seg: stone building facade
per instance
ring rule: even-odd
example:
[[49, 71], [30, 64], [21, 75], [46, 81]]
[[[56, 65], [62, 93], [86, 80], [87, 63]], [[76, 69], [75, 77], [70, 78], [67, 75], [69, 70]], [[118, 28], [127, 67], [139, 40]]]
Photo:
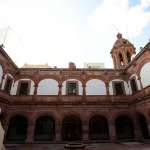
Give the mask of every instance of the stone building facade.
[[131, 141], [146, 141], [150, 139], [150, 42], [146, 44], [144, 48], [136, 55], [134, 46], [126, 39], [124, 39], [120, 33], [118, 33], [116, 42], [114, 44], [111, 53], [114, 65], [114, 69], [99, 69], [85, 68], [79, 69], [72, 63], [66, 68], [18, 68], [4, 50], [2, 46], [0, 48], [0, 104], [2, 111], [1, 120], [5, 133], [4, 142], [5, 146], [11, 149], [15, 145], [35, 145], [39, 143], [45, 144], [50, 143], [62, 143], [68, 141], [97, 142], [108, 142]]

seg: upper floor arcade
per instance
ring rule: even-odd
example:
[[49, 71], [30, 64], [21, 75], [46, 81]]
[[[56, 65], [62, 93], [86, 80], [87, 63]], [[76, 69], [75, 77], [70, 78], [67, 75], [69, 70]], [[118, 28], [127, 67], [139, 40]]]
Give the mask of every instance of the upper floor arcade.
[[[56, 99], [61, 96], [65, 97], [65, 99], [68, 97], [76, 97], [76, 99], [84, 96], [85, 98], [92, 97], [96, 97], [102, 99], [113, 99], [114, 96], [117, 99], [130, 99], [127, 97], [131, 97], [138, 94], [136, 93], [145, 93], [148, 95], [149, 91], [150, 79], [149, 75], [150, 69], [150, 41], [131, 61], [127, 63], [125, 68], [113, 69], [103, 69], [81, 68], [77, 68], [73, 64], [68, 68], [18, 68], [4, 50], [3, 47], [0, 47], [0, 85], [1, 95], [8, 95], [17, 99], [30, 97], [34, 96], [39, 97], [56, 97]], [[123, 42], [122, 36], [121, 39], [119, 37], [119, 45], [121, 40]], [[131, 46], [133, 44], [127, 43]], [[121, 46], [118, 47], [118, 43], [117, 48]]]

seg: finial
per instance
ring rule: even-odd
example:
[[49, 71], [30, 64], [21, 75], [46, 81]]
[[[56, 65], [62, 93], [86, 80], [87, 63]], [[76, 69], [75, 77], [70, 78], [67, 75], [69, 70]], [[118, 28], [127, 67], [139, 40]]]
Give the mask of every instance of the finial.
[[122, 38], [122, 34], [118, 32], [117, 37], [117, 39], [121, 39]]
[[4, 44], [1, 44], [0, 47], [3, 48], [4, 48]]

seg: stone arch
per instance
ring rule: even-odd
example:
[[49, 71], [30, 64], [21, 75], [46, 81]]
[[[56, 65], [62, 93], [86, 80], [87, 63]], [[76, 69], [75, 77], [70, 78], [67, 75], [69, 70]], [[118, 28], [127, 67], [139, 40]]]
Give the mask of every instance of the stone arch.
[[68, 80], [72, 79], [80, 81], [83, 85], [84, 81], [81, 77], [82, 76], [74, 76], [70, 75], [68, 76], [63, 76], [61, 80], [62, 83], [67, 80]]
[[38, 84], [37, 93], [37, 95], [58, 95], [59, 87], [58, 86], [58, 82], [54, 79], [45, 79], [41, 80]]
[[91, 79], [87, 81], [86, 84], [86, 95], [106, 95], [106, 86], [104, 81], [99, 79]]
[[131, 79], [135, 79], [136, 84], [135, 82], [137, 90], [141, 90], [141, 87], [140, 82], [136, 73], [135, 73], [131, 75], [130, 76], [128, 80], [129, 87], [131, 92], [129, 93], [133, 93], [130, 81]]
[[115, 120], [116, 133], [118, 141], [119, 140], [133, 140], [134, 138], [134, 127], [132, 119], [127, 115], [119, 115]]
[[19, 87], [21, 82], [28, 82], [29, 83], [28, 88], [28, 92], [29, 90], [28, 94], [31, 95], [33, 95], [34, 94], [35, 84], [34, 80], [33, 80], [29, 78], [21, 78], [17, 80], [16, 80], [13, 85], [13, 88], [11, 90], [11, 95], [16, 95], [20, 92], [18, 91], [20, 87]]
[[28, 115], [25, 111], [16, 111], [18, 112], [9, 113], [8, 118], [7, 119], [9, 124], [11, 118], [14, 118], [16, 116], [21, 116], [27, 119], [27, 123], [28, 121], [29, 123], [30, 119]]
[[68, 115], [64, 117], [62, 121], [62, 128], [61, 130], [62, 140], [67, 141], [77, 141], [82, 139], [82, 122], [80, 118], [81, 117], [79, 117], [75, 115]]
[[139, 65], [138, 63], [137, 70], [137, 76], [140, 77], [140, 72], [142, 68], [145, 64], [150, 62], [150, 58], [147, 58], [143, 60], [142, 61]]
[[7, 79], [9, 78], [13, 81], [12, 82], [10, 86], [10, 91], [11, 89], [11, 88], [14, 78], [10, 73], [6, 73], [4, 76], [4, 78], [2, 82], [2, 90], [6, 90], [5, 89], [7, 83]]
[[80, 113], [80, 111], [71, 110], [69, 111], [63, 111], [60, 116], [60, 122], [62, 123], [64, 118], [67, 116], [68, 116], [68, 114], [72, 116], [76, 116], [81, 119], [82, 123], [83, 122], [85, 118], [84, 117], [82, 113]]
[[55, 122], [55, 124], [58, 120], [57, 117], [58, 119], [56, 112], [50, 111], [46, 111], [44, 112], [38, 112], [33, 115], [33, 117], [32, 121], [35, 123], [37, 119], [43, 116], [49, 116], [53, 118]]
[[6, 141], [8, 142], [15, 143], [24, 143], [27, 137], [27, 133], [28, 123], [27, 118], [21, 115], [16, 115], [12, 117], [11, 117], [9, 121], [9, 125], [6, 137]]
[[88, 123], [92, 117], [97, 116], [102, 116], [108, 119], [109, 119], [110, 115], [110, 113], [106, 111], [99, 111], [101, 112], [95, 111], [93, 111], [89, 113], [87, 117], [88, 117], [88, 121], [87, 119]]
[[34, 138], [35, 141], [47, 141], [54, 140], [55, 134], [55, 122], [54, 118], [48, 115], [47, 116], [45, 115], [46, 116], [41, 116], [36, 119], [35, 127]]
[[59, 78], [55, 75], [40, 75], [42, 76], [38, 77], [38, 83], [43, 80], [46, 79], [51, 79], [55, 80], [59, 83], [60, 83]]
[[150, 80], [149, 76], [150, 70], [150, 60], [148, 61], [147, 61], [144, 63], [142, 65], [139, 72], [141, 79], [141, 80], [143, 87], [149, 86], [150, 84]]
[[0, 63], [0, 83], [2, 82], [3, 72], [4, 74], [3, 70], [3, 67]]
[[78, 95], [82, 95], [83, 93], [83, 82], [82, 81], [77, 79], [78, 78], [68, 78], [65, 80], [63, 80], [62, 85], [62, 95], [67, 95], [67, 83], [70, 82], [76, 82], [77, 84], [77, 91]]
[[109, 91], [110, 95], [114, 95], [115, 94], [114, 91], [113, 82], [123, 82], [123, 86], [124, 84], [123, 89], [126, 95], [130, 94], [130, 89], [128, 87], [128, 83], [124, 80], [119, 78], [115, 78], [115, 79], [109, 81]]
[[89, 80], [93, 79], [97, 79], [103, 81], [105, 84], [106, 80], [105, 77], [101, 75], [91, 75], [87, 77], [85, 82], [87, 83]]
[[109, 136], [108, 122], [106, 118], [107, 117], [105, 117], [101, 115], [96, 115], [92, 117], [91, 117], [89, 121], [89, 136], [91, 140], [106, 140], [110, 137]]

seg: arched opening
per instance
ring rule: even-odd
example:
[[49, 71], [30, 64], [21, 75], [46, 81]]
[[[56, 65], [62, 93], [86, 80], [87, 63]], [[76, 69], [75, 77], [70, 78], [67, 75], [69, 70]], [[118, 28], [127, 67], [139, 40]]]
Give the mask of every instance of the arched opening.
[[9, 126], [6, 138], [8, 142], [17, 143], [24, 143], [26, 139], [27, 133], [27, 125], [28, 127], [27, 119], [25, 117], [21, 116], [16, 116], [12, 118], [11, 117], [9, 124]]
[[90, 79], [92, 80], [88, 80], [86, 83], [86, 95], [106, 95], [106, 87], [104, 81], [103, 81], [99, 79]]
[[3, 70], [1, 63], [0, 66], [0, 84], [2, 82]]
[[108, 125], [107, 119], [105, 117], [97, 115], [97, 116], [92, 117], [89, 122], [89, 135], [91, 140], [105, 140], [109, 138], [109, 134]]
[[58, 86], [58, 82], [56, 80], [52, 79], [44, 79], [40, 81], [38, 85], [37, 91], [37, 95], [58, 95], [59, 87]]
[[136, 93], [138, 89], [137, 86], [136, 80], [137, 79], [134, 78], [130, 79], [130, 83], [132, 91], [132, 94]]
[[119, 58], [121, 66], [123, 66], [124, 65], [123, 58], [122, 54], [120, 52], [119, 54]]
[[128, 64], [131, 60], [131, 55], [128, 51], [126, 55], [127, 55]]
[[35, 133], [34, 137], [35, 141], [49, 141], [54, 139], [55, 135], [55, 122], [53, 118], [49, 116], [41, 116], [43, 117], [39, 117], [36, 121], [35, 130], [34, 135]]
[[7, 76], [5, 83], [4, 91], [9, 94], [10, 94], [11, 87], [13, 82], [13, 79], [9, 76]]
[[121, 140], [122, 139], [127, 139], [125, 140], [129, 139], [130, 139], [130, 140], [134, 138], [134, 128], [132, 120], [127, 116], [118, 116], [120, 117], [116, 118], [115, 123], [117, 138], [117, 139]]
[[80, 118], [76, 117], [78, 116], [70, 115], [72, 116], [68, 116], [63, 119], [62, 126], [62, 139], [65, 141], [74, 141], [81, 140], [82, 136], [82, 124]]
[[150, 62], [148, 62], [144, 64], [141, 69], [140, 74], [141, 80], [143, 87], [144, 88], [150, 85], [150, 79], [149, 75], [150, 69]]
[[150, 137], [147, 123], [146, 118], [141, 114], [139, 114], [138, 117], [140, 127], [142, 135], [144, 139], [149, 139]]

